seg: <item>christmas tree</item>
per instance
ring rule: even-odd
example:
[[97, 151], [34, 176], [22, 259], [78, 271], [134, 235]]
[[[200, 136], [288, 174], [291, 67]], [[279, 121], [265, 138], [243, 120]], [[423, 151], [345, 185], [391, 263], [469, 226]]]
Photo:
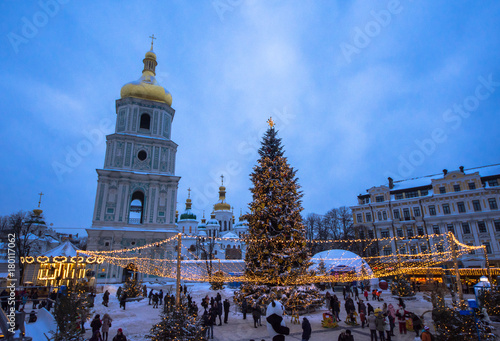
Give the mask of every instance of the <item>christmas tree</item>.
[[86, 321], [89, 314], [90, 309], [88, 305], [86, 288], [82, 283], [78, 283], [75, 285], [71, 285], [67, 290], [67, 292], [60, 292], [56, 301], [53, 315], [57, 325], [57, 329], [50, 340], [56, 341], [81, 341], [85, 339], [81, 329], [82, 321]]
[[404, 275], [398, 275], [394, 281], [391, 286], [391, 290], [392, 294], [401, 297], [406, 297], [415, 296], [415, 293], [412, 288], [411, 284], [406, 278]]
[[136, 277], [134, 275], [134, 278], [130, 279], [129, 277], [124, 284], [123, 292], [126, 293], [128, 298], [138, 297], [142, 295], [143, 293], [143, 288], [139, 282], [138, 282]]
[[146, 338], [156, 341], [179, 340], [190, 340], [199, 341], [206, 340], [204, 330], [199, 319], [192, 313], [187, 305], [187, 301], [184, 296], [181, 296], [180, 301], [180, 305], [175, 307], [172, 311], [163, 312], [160, 314], [161, 320], [152, 327], [149, 335], [146, 335]]
[[270, 300], [278, 298], [290, 309], [300, 305], [304, 308], [317, 301], [318, 297], [310, 298], [307, 292], [314, 291], [313, 286], [309, 286], [306, 291], [303, 286], [299, 292], [294, 289], [308, 274], [308, 268], [311, 264], [306, 246], [305, 229], [301, 216], [301, 199], [302, 195], [295, 171], [288, 163], [272, 120], [267, 121], [270, 126], [264, 136], [259, 153], [260, 157], [251, 175], [253, 200], [250, 204], [250, 212], [245, 218], [249, 224], [249, 231], [246, 237], [247, 249], [245, 258], [247, 283], [242, 286], [242, 290], [236, 296], [235, 301], [240, 303], [244, 296], [250, 304], [267, 304]]

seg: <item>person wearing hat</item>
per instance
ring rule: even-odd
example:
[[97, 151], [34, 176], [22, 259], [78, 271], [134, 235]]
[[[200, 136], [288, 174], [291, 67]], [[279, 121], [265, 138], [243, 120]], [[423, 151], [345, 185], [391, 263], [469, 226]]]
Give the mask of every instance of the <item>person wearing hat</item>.
[[127, 341], [127, 339], [125, 335], [123, 335], [123, 332], [121, 328], [120, 327], [117, 331], [117, 335], [113, 338], [113, 341]]
[[432, 334], [431, 334], [428, 326], [424, 326], [424, 330], [421, 335], [421, 340], [424, 341], [432, 341]]

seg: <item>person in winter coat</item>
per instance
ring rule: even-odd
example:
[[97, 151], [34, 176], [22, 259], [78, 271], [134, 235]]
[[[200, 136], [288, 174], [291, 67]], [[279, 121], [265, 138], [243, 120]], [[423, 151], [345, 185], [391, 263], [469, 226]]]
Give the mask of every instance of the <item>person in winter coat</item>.
[[98, 314], [96, 314], [90, 325], [92, 329], [92, 334], [94, 335], [96, 331], [99, 331], [102, 325], [102, 323], [100, 319], [100, 315]]
[[364, 312], [366, 316], [366, 306], [364, 302], [360, 299], [358, 303], [358, 313]]
[[391, 330], [391, 336], [394, 336], [394, 332], [396, 317], [396, 311], [392, 303], [389, 303], [388, 308], [388, 316], [390, 324]]
[[411, 315], [413, 326], [413, 328], [416, 333], [417, 338], [418, 337], [421, 329], [422, 329], [422, 322], [420, 318], [415, 314], [414, 313]]
[[154, 293], [152, 298], [153, 304], [153, 308], [158, 308], [159, 301], [159, 297], [158, 293]]
[[[158, 295], [159, 301], [159, 305], [161, 306], [163, 302], [163, 300], [164, 294], [162, 289], [160, 289], [160, 291]], [[190, 302], [189, 303], [190, 305]]]
[[122, 330], [120, 327], [117, 331], [117, 335], [114, 337], [112, 341], [127, 341], [127, 339], [125, 335], [124, 335]]
[[102, 331], [102, 335], [103, 341], [108, 341], [108, 337], [109, 329], [110, 328], [112, 324], [112, 320], [110, 316], [107, 313], [103, 315], [101, 331]]
[[365, 298], [366, 301], [368, 301], [368, 297], [369, 295], [367, 290], [365, 288], [364, 293], [365, 294], [363, 294]]
[[227, 298], [226, 298], [223, 303], [224, 313], [224, 323], [227, 324], [228, 322], [228, 317], [230, 306], [230, 304]]
[[127, 292], [123, 292], [120, 299], [120, 307], [123, 307], [123, 310], [127, 309], [126, 308], [126, 301], [128, 297], [126, 293]]
[[149, 300], [148, 306], [149, 305], [153, 304], [152, 303], [153, 296], [154, 292], [152, 288], [148, 296]]
[[392, 333], [391, 326], [388, 315], [386, 314], [384, 317], [384, 326], [386, 334], [386, 341], [391, 341], [391, 335]]
[[378, 310], [378, 314], [376, 314], [375, 325], [376, 325], [376, 329], [378, 332], [380, 341], [385, 341], [385, 330], [384, 317], [379, 309]]
[[308, 341], [310, 338], [312, 330], [311, 329], [311, 325], [309, 321], [306, 317], [303, 318], [302, 327], [302, 331], [303, 329], [302, 336], [302, 341]]
[[372, 305], [369, 303], [367, 303], [367, 312], [369, 316], [371, 314], [369, 313], [374, 313], [374, 309]]
[[425, 325], [424, 330], [421, 335], [421, 340], [424, 341], [432, 341], [432, 335], [429, 330], [429, 327]]
[[255, 304], [252, 311], [252, 315], [254, 322], [254, 326], [255, 328], [259, 327], [257, 325], [259, 320], [261, 316], [261, 310], [257, 303]]
[[336, 317], [338, 323], [340, 320], [340, 316], [339, 318], [340, 310], [340, 302], [336, 296], [334, 296], [332, 302], [332, 311], [334, 316]]
[[215, 304], [216, 311], [217, 315], [219, 318], [219, 326], [223, 325], [222, 324], [222, 317], [223, 309], [222, 302], [220, 301], [216, 301]]
[[363, 310], [359, 313], [361, 324], [362, 324], [362, 328], [366, 327], [365, 326], [366, 320], [366, 315], [364, 311]]
[[350, 330], [342, 330], [340, 335], [339, 336], [338, 341], [354, 341], [353, 335], [352, 335]]
[[406, 319], [408, 315], [408, 312], [403, 308], [405, 307], [401, 306], [400, 307], [396, 313], [399, 325], [399, 330], [400, 334], [405, 334], [407, 333], [406, 324]]
[[246, 299], [247, 298], [243, 298], [242, 305], [243, 320], [244, 319], [246, 319], [246, 317], [248, 306]]
[[373, 312], [370, 312], [368, 317], [367, 319], [370, 332], [371, 341], [378, 341], [376, 323], [376, 318]]
[[108, 307], [109, 299], [110, 294], [108, 290], [107, 289], [103, 295], [103, 300], [102, 304], [107, 307]]

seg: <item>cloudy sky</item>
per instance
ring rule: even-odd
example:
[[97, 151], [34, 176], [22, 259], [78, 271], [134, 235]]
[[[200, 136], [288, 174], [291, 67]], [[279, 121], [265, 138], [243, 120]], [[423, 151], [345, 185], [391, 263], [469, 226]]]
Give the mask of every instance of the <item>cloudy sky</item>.
[[144, 53], [150, 48], [150, 35], [154, 33], [158, 81], [171, 92], [176, 113], [171, 136], [178, 146], [176, 174], [182, 177], [179, 186], [178, 207], [181, 212], [190, 186], [195, 212], [209, 211], [215, 202], [221, 174], [226, 175], [227, 197], [237, 216], [251, 201], [249, 174], [257, 159], [256, 151], [270, 115], [276, 121], [289, 161], [297, 170], [304, 194], [304, 213], [324, 213], [334, 207], [356, 204], [356, 196], [372, 186], [387, 183], [387, 176], [403, 179], [457, 169], [500, 163], [500, 47], [500, 3], [493, 1], [349, 1], [210, 0], [188, 1], [86, 1], [56, 0], [24, 1], [5, 0], [0, 3], [2, 24], [0, 101], [2, 108], [0, 131], [2, 157], [0, 215], [35, 208], [40, 190], [45, 193], [42, 203], [47, 222], [58, 228], [83, 228], [91, 226], [97, 179], [96, 168], [103, 167], [105, 148], [104, 135], [113, 132], [115, 121], [115, 103], [123, 84], [140, 78]]

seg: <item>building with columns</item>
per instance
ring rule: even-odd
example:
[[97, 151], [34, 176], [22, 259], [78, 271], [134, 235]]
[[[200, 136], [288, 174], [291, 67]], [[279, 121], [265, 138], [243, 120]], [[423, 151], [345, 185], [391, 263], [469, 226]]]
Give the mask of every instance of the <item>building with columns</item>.
[[[106, 151], [103, 168], [97, 170], [98, 177], [92, 227], [87, 229], [89, 250], [115, 250], [140, 246], [171, 237], [178, 232], [175, 217], [179, 177], [175, 175], [175, 168], [177, 145], [171, 139], [171, 132], [175, 111], [172, 107], [172, 96], [166, 89], [159, 85], [155, 77], [155, 70], [158, 62], [151, 43], [151, 50], [146, 53], [143, 62], [142, 76], [138, 80], [125, 84], [121, 89], [121, 98], [116, 101], [116, 121], [115, 132], [107, 136]], [[105, 263], [97, 269], [96, 277], [98, 282], [120, 282], [131, 275], [134, 270], [134, 263], [125, 269]], [[174, 253], [173, 245], [167, 246], [150, 251], [149, 257], [172, 258]], [[139, 274], [142, 280], [153, 276]]]
[[[451, 231], [461, 243], [477, 246], [485, 245], [491, 266], [500, 267], [500, 212], [498, 208], [500, 200], [500, 164], [481, 167], [468, 169], [461, 167], [453, 171], [445, 170], [441, 173], [407, 180], [395, 181], [389, 177], [387, 184], [372, 187], [364, 194], [358, 195], [358, 205], [351, 207], [358, 237], [364, 239], [393, 237], [397, 236], [405, 238], [397, 243], [397, 247], [394, 242], [381, 244], [368, 251], [371, 255], [387, 255], [396, 254], [396, 246], [399, 250], [399, 253], [416, 254], [421, 252], [438, 251], [440, 245], [434, 245], [423, 239], [412, 239], [417, 235], [421, 236], [435, 234], [442, 234]], [[485, 260], [482, 252], [478, 251], [474, 254], [464, 255], [459, 260], [460, 267], [468, 268], [485, 267]]]

